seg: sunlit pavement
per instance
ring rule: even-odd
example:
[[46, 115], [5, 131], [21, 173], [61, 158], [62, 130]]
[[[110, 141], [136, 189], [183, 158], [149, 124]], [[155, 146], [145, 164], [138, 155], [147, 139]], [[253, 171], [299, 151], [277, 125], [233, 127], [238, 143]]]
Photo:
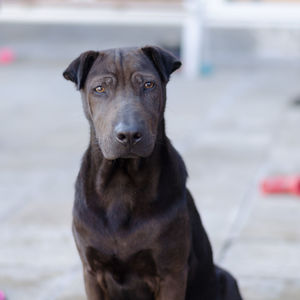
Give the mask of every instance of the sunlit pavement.
[[[213, 245], [216, 262], [228, 269], [237, 277], [245, 300], [295, 300], [300, 298], [300, 198], [289, 196], [263, 196], [258, 189], [261, 178], [271, 175], [300, 174], [299, 136], [300, 120], [300, 108], [293, 100], [300, 95], [300, 72], [297, 68], [261, 67], [217, 69], [210, 76], [196, 80], [187, 80], [176, 74], [169, 83], [166, 119], [169, 136], [185, 160], [189, 173], [188, 184], [192, 192]], [[88, 126], [83, 116], [79, 94], [71, 83], [64, 80], [61, 73], [74, 55], [65, 53], [55, 60], [54, 44], [45, 59], [35, 48], [38, 58], [28, 55], [7, 66], [0, 65], [0, 239], [0, 287], [10, 299], [65, 300], [85, 299], [81, 267], [70, 230], [74, 183], [81, 157], [88, 143]], [[30, 50], [30, 42], [22, 48], [25, 52]], [[63, 49], [62, 44], [57, 47]]]

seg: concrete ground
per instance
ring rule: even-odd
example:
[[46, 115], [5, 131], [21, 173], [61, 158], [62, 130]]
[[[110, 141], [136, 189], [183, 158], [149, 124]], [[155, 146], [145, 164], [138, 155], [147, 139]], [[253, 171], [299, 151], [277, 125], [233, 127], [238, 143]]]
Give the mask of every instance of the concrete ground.
[[[216, 262], [230, 270], [238, 280], [245, 300], [295, 300], [300, 298], [300, 198], [289, 196], [263, 196], [258, 189], [260, 180], [269, 175], [300, 174], [299, 136], [300, 120], [300, 104], [294, 100], [300, 93], [300, 71], [296, 68], [268, 67], [218, 69], [210, 76], [196, 80], [186, 80], [178, 74], [174, 75], [168, 87], [168, 101], [166, 118], [168, 134], [185, 161], [190, 175], [188, 183], [196, 202], [213, 245]], [[41, 40], [32, 38], [31, 43], [22, 41], [20, 36], [15, 47], [21, 58], [11, 65], [0, 66], [0, 190], [0, 287], [10, 300], [68, 300], [85, 299], [80, 263], [74, 244], [70, 227], [75, 178], [88, 140], [88, 126], [83, 116], [79, 94], [71, 83], [64, 80], [60, 75], [74, 55], [55, 53], [56, 48], [52, 40], [47, 44], [39, 45]], [[44, 56], [35, 49], [39, 46], [51, 54]], [[34, 55], [30, 56], [30, 43], [34, 46]], [[22, 48], [28, 55], [22, 58]], [[62, 49], [63, 37], [58, 49]], [[81, 45], [82, 51], [87, 48]]]

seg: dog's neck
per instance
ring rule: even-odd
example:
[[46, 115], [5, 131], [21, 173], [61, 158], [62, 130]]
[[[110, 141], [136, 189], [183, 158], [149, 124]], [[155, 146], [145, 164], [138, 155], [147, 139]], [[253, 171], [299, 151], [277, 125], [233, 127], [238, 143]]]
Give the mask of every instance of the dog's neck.
[[[85, 170], [88, 175], [85, 184], [85, 188], [91, 196], [86, 198], [88, 204], [103, 211], [108, 219], [116, 219], [124, 223], [127, 218], [135, 211], [140, 215], [150, 213], [151, 209], [156, 206], [167, 206], [167, 201], [172, 201], [181, 195], [185, 190], [185, 183], [187, 175], [184, 164], [180, 157], [178, 159], [179, 163], [174, 163], [174, 156], [179, 156], [165, 135], [164, 120], [162, 120], [154, 149], [151, 155], [146, 158], [140, 158], [108, 160], [103, 156], [96, 139], [94, 131], [91, 129], [91, 138], [89, 147], [84, 158]], [[157, 199], [157, 194], [164, 200]], [[169, 190], [165, 188], [169, 185]], [[153, 205], [154, 201], [158, 204]], [[163, 191], [157, 192], [161, 189]]]

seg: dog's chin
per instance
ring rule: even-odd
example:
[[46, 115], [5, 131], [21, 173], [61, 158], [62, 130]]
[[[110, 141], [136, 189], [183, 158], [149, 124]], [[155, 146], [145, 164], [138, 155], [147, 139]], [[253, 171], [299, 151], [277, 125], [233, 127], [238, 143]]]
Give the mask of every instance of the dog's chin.
[[135, 145], [132, 147], [124, 147], [124, 146], [117, 143], [112, 142], [110, 143], [106, 141], [106, 142], [99, 140], [98, 143], [100, 149], [105, 159], [109, 160], [124, 159], [128, 159], [145, 158], [151, 156], [152, 153], [154, 149], [155, 144], [154, 140], [150, 142], [150, 140], [148, 144], [141, 144]]
[[108, 160], [125, 159], [130, 159], [145, 158], [150, 156], [151, 154], [150, 152], [149, 154], [143, 153], [137, 153], [131, 152], [119, 153], [113, 154], [115, 153], [104, 153], [103, 151], [103, 154], [104, 158]]
[[103, 155], [105, 159], [109, 160], [124, 159], [131, 159], [144, 158], [148, 157], [152, 154], [153, 150], [153, 147], [149, 148], [151, 149], [143, 149], [143, 151], [126, 150], [120, 151], [117, 150], [117, 151], [102, 150]]

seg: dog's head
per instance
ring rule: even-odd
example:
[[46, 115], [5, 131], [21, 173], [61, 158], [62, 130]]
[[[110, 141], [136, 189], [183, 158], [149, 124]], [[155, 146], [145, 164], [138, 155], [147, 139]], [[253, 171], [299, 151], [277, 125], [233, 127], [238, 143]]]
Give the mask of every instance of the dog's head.
[[98, 52], [89, 51], [82, 54], [70, 64], [63, 74], [66, 79], [70, 80], [76, 84], [77, 89], [81, 91], [84, 109], [100, 148], [105, 158], [111, 160], [119, 158], [146, 157], [152, 153], [156, 140], [159, 123], [163, 118], [166, 98], [165, 87], [172, 73], [182, 65], [172, 54], [158, 47], [145, 47], [143, 48], [130, 48], [112, 49]]

